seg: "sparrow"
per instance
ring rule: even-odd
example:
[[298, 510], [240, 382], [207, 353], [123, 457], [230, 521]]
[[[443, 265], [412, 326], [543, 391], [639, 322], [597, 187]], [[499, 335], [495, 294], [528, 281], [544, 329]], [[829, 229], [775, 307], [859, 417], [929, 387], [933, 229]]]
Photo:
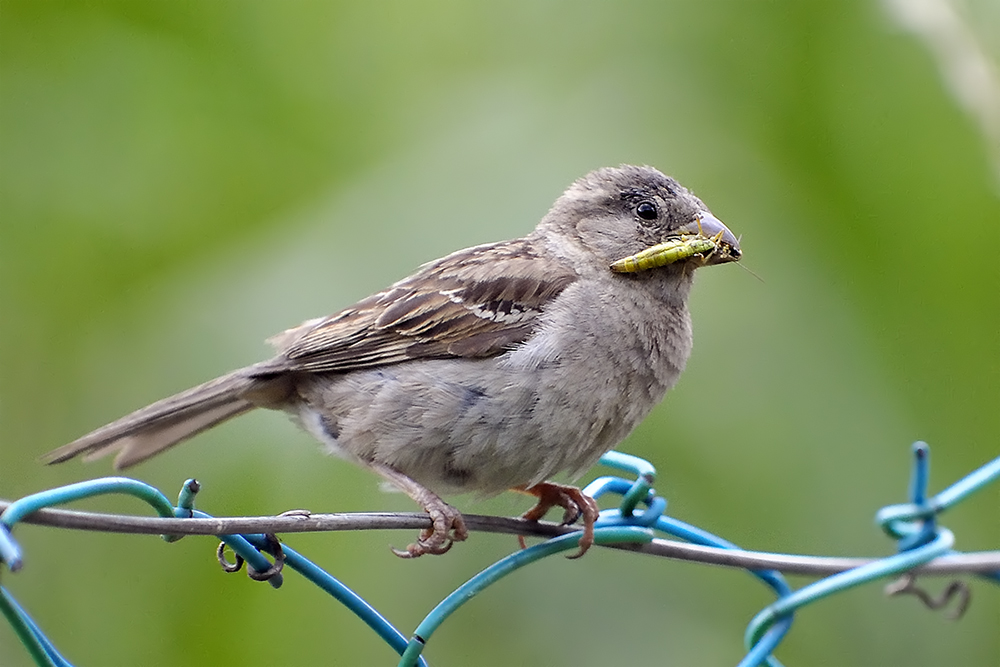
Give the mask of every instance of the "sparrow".
[[429, 514], [432, 525], [404, 550], [393, 550], [403, 558], [445, 552], [468, 535], [461, 513], [442, 499], [440, 494], [473, 491], [485, 496], [514, 489], [537, 497], [537, 504], [523, 516], [536, 521], [554, 506], [565, 509], [564, 524], [583, 519], [578, 557], [593, 543], [598, 505], [575, 486], [547, 481], [559, 472], [578, 477], [631, 432], [678, 380], [692, 349], [692, 328], [687, 304], [695, 268], [740, 260], [739, 240], [696, 196], [672, 178], [651, 167], [625, 165], [595, 170], [571, 184], [528, 236], [467, 248], [421, 266], [414, 274], [328, 317], [311, 320], [271, 338], [277, 355], [143, 407], [43, 456], [45, 463], [61, 462], [82, 454], [90, 460], [116, 451], [115, 468], [128, 468], [229, 419], [260, 407], [286, 411], [330, 452], [362, 465], [402, 490]]

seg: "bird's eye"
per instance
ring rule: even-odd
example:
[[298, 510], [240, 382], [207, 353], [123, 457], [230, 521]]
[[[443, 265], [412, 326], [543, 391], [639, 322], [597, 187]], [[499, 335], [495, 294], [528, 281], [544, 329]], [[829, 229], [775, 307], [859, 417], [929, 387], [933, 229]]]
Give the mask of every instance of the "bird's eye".
[[638, 204], [636, 208], [636, 212], [639, 217], [645, 220], [649, 221], [657, 219], [658, 215], [658, 208], [651, 202], [645, 201]]

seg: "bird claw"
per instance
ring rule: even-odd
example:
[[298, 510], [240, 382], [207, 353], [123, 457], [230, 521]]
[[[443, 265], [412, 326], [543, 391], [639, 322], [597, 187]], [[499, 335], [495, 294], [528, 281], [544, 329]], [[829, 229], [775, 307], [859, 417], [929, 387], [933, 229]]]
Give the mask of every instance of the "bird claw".
[[[564, 509], [562, 525], [571, 525], [583, 518], [582, 534], [578, 543], [579, 551], [567, 558], [576, 559], [583, 555], [594, 544], [594, 525], [599, 516], [599, 511], [596, 501], [576, 487], [548, 482], [543, 482], [520, 490], [538, 497], [538, 501], [535, 506], [523, 514], [522, 518], [531, 521], [538, 521], [552, 508], [558, 506]], [[518, 535], [520, 548], [526, 548], [525, 537]]]
[[379, 462], [369, 462], [367, 465], [384, 478], [403, 491], [424, 508], [431, 520], [431, 527], [422, 530], [417, 541], [407, 546], [404, 551], [390, 547], [394, 554], [402, 558], [415, 558], [425, 554], [439, 555], [447, 552], [455, 541], [464, 541], [469, 535], [461, 513], [434, 493], [409, 477], [387, 464]]
[[417, 541], [410, 544], [403, 550], [390, 547], [393, 553], [399, 557], [408, 559], [418, 557], [425, 554], [438, 555], [448, 552], [456, 541], [464, 541], [469, 535], [461, 513], [453, 507], [438, 499], [436, 503], [429, 503], [425, 509], [431, 517], [432, 527], [422, 530]]

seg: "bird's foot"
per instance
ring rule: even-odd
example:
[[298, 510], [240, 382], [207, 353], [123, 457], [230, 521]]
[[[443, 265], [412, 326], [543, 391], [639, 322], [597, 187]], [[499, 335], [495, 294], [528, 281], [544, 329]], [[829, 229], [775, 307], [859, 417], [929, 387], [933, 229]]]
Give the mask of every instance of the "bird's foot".
[[[538, 521], [553, 507], [562, 507], [564, 511], [562, 525], [571, 525], [583, 517], [582, 535], [579, 541], [579, 551], [568, 558], [579, 558], [594, 544], [594, 525], [599, 516], [599, 509], [595, 500], [585, 494], [577, 487], [549, 482], [543, 482], [529, 487], [518, 487], [517, 490], [536, 496], [539, 500], [535, 506], [521, 516], [528, 521]], [[521, 549], [526, 548], [524, 536], [517, 536]]]
[[414, 480], [387, 464], [376, 462], [369, 462], [369, 467], [404, 492], [424, 509], [430, 516], [432, 526], [421, 531], [418, 541], [409, 545], [403, 550], [392, 548], [393, 553], [402, 558], [415, 558], [425, 554], [442, 554], [448, 552], [455, 541], [464, 541], [469, 536], [461, 512], [445, 502], [436, 494]]
[[469, 536], [461, 512], [434, 495], [434, 501], [427, 502], [424, 508], [430, 516], [433, 527], [422, 530], [417, 541], [408, 545], [405, 550], [392, 548], [393, 553], [402, 558], [415, 558], [425, 554], [439, 555], [448, 552], [455, 541], [463, 541]]

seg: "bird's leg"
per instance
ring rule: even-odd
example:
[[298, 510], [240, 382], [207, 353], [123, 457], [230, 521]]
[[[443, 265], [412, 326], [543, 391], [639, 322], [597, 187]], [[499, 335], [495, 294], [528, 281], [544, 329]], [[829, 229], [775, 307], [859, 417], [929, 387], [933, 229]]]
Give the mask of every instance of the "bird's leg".
[[[592, 497], [585, 495], [578, 487], [548, 482], [543, 482], [530, 486], [516, 487], [516, 490], [538, 497], [538, 503], [521, 517], [530, 521], [538, 521], [553, 507], [561, 507], [565, 510], [562, 525], [570, 525], [583, 517], [583, 534], [579, 541], [579, 552], [568, 558], [579, 558], [594, 544], [594, 525], [599, 515], [598, 505]], [[526, 547], [523, 535], [517, 537], [522, 548]]]
[[395, 554], [402, 558], [415, 558], [425, 554], [442, 554], [447, 552], [455, 541], [463, 541], [469, 536], [462, 515], [458, 510], [446, 503], [437, 495], [407, 476], [386, 464], [371, 462], [366, 465], [409, 496], [429, 514], [432, 522], [432, 528], [423, 529], [416, 543], [408, 545], [405, 550], [392, 549]]

